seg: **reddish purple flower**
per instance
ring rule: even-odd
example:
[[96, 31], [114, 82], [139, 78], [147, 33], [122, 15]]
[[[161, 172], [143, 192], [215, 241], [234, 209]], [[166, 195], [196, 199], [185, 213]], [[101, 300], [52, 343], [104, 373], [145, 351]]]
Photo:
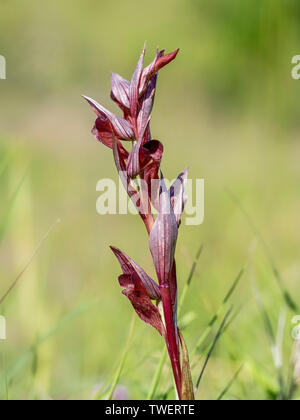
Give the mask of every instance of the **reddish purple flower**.
[[122, 293], [129, 299], [139, 317], [145, 322], [153, 326], [162, 336], [164, 328], [158, 308], [152, 302], [152, 300], [159, 302], [161, 298], [160, 290], [157, 284], [145, 273], [143, 269], [124, 253], [117, 248], [111, 247], [121, 266], [123, 273], [119, 278], [119, 283], [124, 289]]
[[156, 140], [152, 145], [149, 123], [154, 100], [157, 77], [157, 72], [175, 58], [179, 50], [169, 54], [164, 55], [164, 50], [157, 52], [154, 61], [147, 67], [143, 69], [145, 50], [144, 48], [130, 82], [117, 74], [112, 73], [111, 78], [112, 89], [111, 92], [111, 97], [123, 111], [123, 118], [120, 117], [109, 111], [94, 100], [86, 96], [83, 96], [91, 106], [98, 117], [92, 131], [96, 138], [102, 143], [111, 148], [113, 147], [113, 136], [115, 136], [120, 140], [131, 140], [135, 142], [134, 146], [129, 156], [127, 164], [128, 175], [132, 178], [143, 172], [144, 168], [150, 166], [152, 172], [158, 175], [157, 167], [160, 163], [163, 151], [163, 145]]

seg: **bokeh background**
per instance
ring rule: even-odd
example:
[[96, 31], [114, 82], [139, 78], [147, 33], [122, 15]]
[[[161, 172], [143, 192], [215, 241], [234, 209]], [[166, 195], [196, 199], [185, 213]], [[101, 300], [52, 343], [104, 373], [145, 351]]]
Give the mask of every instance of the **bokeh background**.
[[[182, 226], [177, 250], [180, 290], [183, 286], [199, 246], [203, 243], [204, 249], [183, 308], [187, 323], [185, 338], [191, 350], [221, 302], [241, 268], [247, 268], [231, 300], [237, 313], [213, 354], [197, 396], [215, 400], [242, 364], [243, 370], [225, 397], [243, 399], [264, 399], [276, 396], [278, 385], [269, 342], [253, 290], [258, 289], [275, 330], [280, 313], [286, 316], [284, 346], [285, 366], [289, 365], [289, 352], [293, 344], [291, 333], [293, 312], [287, 307], [270, 263], [271, 257], [294, 301], [299, 303], [300, 181], [299, 108], [300, 82], [291, 78], [292, 57], [300, 53], [300, 6], [297, 0], [196, 0], [132, 1], [72, 0], [41, 2], [34, 0], [0, 0], [0, 53], [7, 59], [7, 80], [0, 80], [0, 260], [1, 268], [0, 297], [4, 293], [26, 264], [40, 240], [57, 219], [61, 220], [45, 240], [16, 287], [0, 307], [0, 313], [7, 318], [7, 342], [1, 342], [0, 398], [6, 398], [5, 381], [10, 399], [88, 399], [110, 382], [118, 364], [128, 335], [132, 311], [118, 284], [119, 267], [108, 247], [110, 243], [121, 248], [154, 275], [143, 225], [136, 216], [99, 216], [96, 212], [96, 182], [102, 178], [117, 178], [111, 152], [96, 142], [90, 132], [95, 117], [80, 95], [87, 94], [116, 112], [110, 100], [110, 70], [130, 78], [143, 45], [147, 41], [146, 63], [152, 61], [157, 45], [168, 50], [181, 49], [176, 61], [160, 72], [152, 125], [153, 135], [165, 143], [163, 169], [166, 177], [172, 178], [189, 165], [191, 178], [205, 178], [205, 223], [201, 226]], [[124, 397], [145, 399], [164, 344], [154, 330], [137, 320], [132, 343], [120, 381]], [[170, 371], [167, 363], [155, 397], [162, 398], [170, 386]], [[194, 375], [196, 379], [204, 360], [195, 359]], [[201, 350], [204, 355], [215, 331], [215, 327]]]

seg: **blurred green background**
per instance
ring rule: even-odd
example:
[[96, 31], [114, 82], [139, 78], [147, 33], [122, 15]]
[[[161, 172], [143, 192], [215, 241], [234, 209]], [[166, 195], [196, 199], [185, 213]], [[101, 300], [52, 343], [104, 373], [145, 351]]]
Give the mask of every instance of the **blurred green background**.
[[[0, 0], [0, 52], [7, 60], [7, 80], [0, 80], [0, 256], [1, 272], [0, 293], [1, 297], [24, 266], [43, 235], [58, 218], [62, 221], [54, 227], [18, 284], [0, 308], [0, 314], [6, 315], [8, 340], [1, 343], [0, 398], [5, 398], [5, 377], [10, 399], [48, 398], [71, 399], [92, 398], [103, 383], [109, 383], [119, 361], [128, 333], [132, 311], [117, 282], [120, 269], [107, 245], [112, 244], [121, 248], [154, 276], [144, 228], [137, 216], [99, 216], [96, 212], [96, 182], [102, 178], [117, 178], [111, 152], [96, 142], [90, 132], [95, 117], [80, 95], [85, 94], [94, 98], [110, 109], [117, 111], [110, 99], [110, 70], [130, 78], [143, 45], [147, 41], [147, 64], [152, 61], [157, 45], [168, 50], [181, 49], [176, 61], [160, 72], [152, 123], [152, 135], [165, 143], [163, 170], [166, 177], [172, 178], [189, 165], [191, 178], [205, 178], [205, 223], [201, 226], [182, 226], [177, 251], [177, 263], [181, 290], [199, 246], [205, 244], [184, 308], [190, 319], [184, 335], [191, 350], [241, 269], [246, 264], [246, 271], [232, 299], [237, 315], [216, 349], [198, 393], [198, 398], [215, 399], [242, 364], [243, 370], [226, 397], [246, 399], [270, 397], [277, 381], [269, 343], [253, 292], [253, 282], [258, 287], [275, 328], [280, 312], [286, 309], [285, 352], [287, 358], [293, 343], [290, 332], [292, 312], [287, 309], [259, 235], [262, 235], [294, 301], [299, 303], [300, 181], [299, 106], [300, 82], [291, 79], [292, 57], [300, 53], [300, 6], [297, 0], [198, 0], [130, 1], [72, 0], [41, 2], [34, 0]], [[154, 330], [137, 320], [132, 344], [120, 382], [129, 398], [145, 399], [164, 344]], [[161, 397], [171, 384], [169, 368], [166, 364], [156, 397]], [[260, 233], [255, 230], [228, 193], [229, 189], [249, 214]], [[201, 370], [202, 359], [194, 368], [195, 379]]]

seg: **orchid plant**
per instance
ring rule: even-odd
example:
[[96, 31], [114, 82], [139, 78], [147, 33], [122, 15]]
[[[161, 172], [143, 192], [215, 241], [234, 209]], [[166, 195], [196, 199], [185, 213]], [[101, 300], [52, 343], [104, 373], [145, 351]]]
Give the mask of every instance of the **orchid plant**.
[[[154, 327], [164, 338], [171, 363], [178, 399], [194, 399], [194, 395], [187, 350], [181, 333], [177, 324], [177, 279], [175, 257], [175, 252], [181, 218], [187, 198], [185, 192], [185, 186], [187, 178], [187, 169], [181, 173], [171, 187], [167, 189], [160, 167], [164, 148], [160, 141], [151, 138], [150, 121], [156, 89], [158, 71], [175, 59], [179, 50], [165, 55], [164, 50], [158, 51], [152, 63], [144, 68], [145, 47], [141, 54], [130, 82], [119, 75], [111, 73], [111, 99], [119, 106], [123, 113], [123, 117], [117, 116], [89, 97], [84, 96], [97, 116], [92, 132], [99, 141], [112, 150], [116, 167], [126, 190], [143, 220], [149, 236], [149, 244], [158, 280], [158, 284], [134, 261], [118, 248], [110, 247], [120, 264], [122, 272], [118, 279], [123, 293], [129, 300], [140, 319]], [[124, 147], [122, 141], [132, 145], [130, 152]]]

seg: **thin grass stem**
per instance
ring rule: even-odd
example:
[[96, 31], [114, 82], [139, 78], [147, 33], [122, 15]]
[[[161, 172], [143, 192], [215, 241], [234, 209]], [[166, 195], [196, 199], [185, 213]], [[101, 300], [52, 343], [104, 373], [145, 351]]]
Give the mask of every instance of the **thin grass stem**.
[[146, 399], [148, 400], [152, 400], [154, 397], [159, 384], [163, 369], [165, 363], [167, 358], [167, 350], [165, 346], [164, 346], [156, 371], [151, 384], [150, 390], [148, 394]]
[[113, 380], [110, 388], [107, 394], [107, 400], [112, 400], [115, 389], [119, 381], [127, 356], [131, 343], [133, 335], [136, 317], [136, 316], [137, 315], [133, 314], [131, 322], [128, 336], [123, 355], [122, 356], [119, 365], [117, 369]]
[[204, 364], [196, 384], [196, 390], [195, 394], [196, 394], [199, 388], [200, 383], [202, 379], [207, 366], [211, 356], [220, 337], [226, 324], [229, 317], [233, 309], [232, 305], [226, 314], [221, 324], [212, 344], [208, 353]]
[[243, 368], [243, 365], [242, 365], [235, 374], [228, 384], [227, 384], [225, 388], [221, 393], [217, 399], [217, 401], [221, 401], [230, 389], [237, 379], [239, 375]]

